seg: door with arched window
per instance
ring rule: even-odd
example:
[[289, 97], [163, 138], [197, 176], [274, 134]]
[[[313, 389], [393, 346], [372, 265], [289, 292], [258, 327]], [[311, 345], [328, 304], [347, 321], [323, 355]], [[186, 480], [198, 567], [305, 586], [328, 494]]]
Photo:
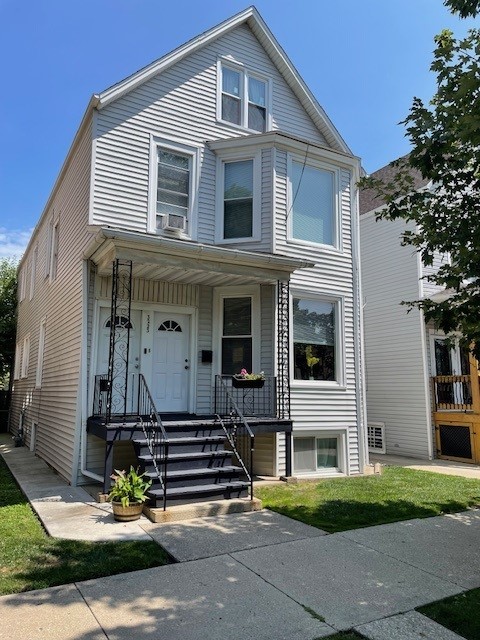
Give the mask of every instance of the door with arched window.
[[190, 374], [190, 319], [188, 315], [180, 314], [160, 313], [156, 312], [154, 317], [153, 355], [152, 370], [152, 393], [155, 404], [159, 412], [188, 412]]
[[[127, 412], [132, 413], [136, 411], [134, 404], [135, 395], [138, 383], [138, 374], [140, 371], [140, 343], [141, 321], [141, 310], [131, 309], [130, 320], [121, 314], [116, 317], [115, 321], [117, 325], [124, 327], [130, 322], [130, 339], [128, 359], [127, 398]], [[111, 313], [110, 308], [101, 307], [99, 313], [99, 340], [98, 345], [96, 375], [108, 374], [109, 354], [109, 345], [111, 318]], [[123, 413], [123, 399], [122, 394], [116, 393], [113, 389], [112, 400], [112, 412], [116, 413], [116, 407], [119, 413]]]

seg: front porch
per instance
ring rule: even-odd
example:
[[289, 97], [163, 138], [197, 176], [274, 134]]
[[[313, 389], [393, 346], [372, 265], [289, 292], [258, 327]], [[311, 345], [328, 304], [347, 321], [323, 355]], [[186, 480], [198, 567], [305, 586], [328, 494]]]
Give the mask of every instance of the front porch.
[[431, 377], [431, 384], [432, 409], [436, 440], [437, 457], [441, 459], [480, 464], [480, 383], [479, 372], [476, 360], [470, 355], [469, 366], [470, 370], [469, 374], [457, 375], [442, 375]]
[[[115, 450], [121, 443], [132, 442], [137, 465], [155, 480], [150, 495], [153, 502], [163, 505], [215, 497], [252, 496], [253, 473], [277, 475], [278, 441], [282, 448], [282, 475], [291, 475], [291, 436], [289, 370], [289, 275], [296, 269], [312, 266], [304, 261], [283, 257], [119, 231], [102, 229], [90, 257], [93, 273], [91, 368], [87, 436], [103, 441], [104, 459], [98, 474], [103, 478], [104, 492], [109, 490]], [[243, 369], [266, 372], [260, 386], [232, 385], [232, 375]], [[257, 454], [256, 441], [262, 442]]]

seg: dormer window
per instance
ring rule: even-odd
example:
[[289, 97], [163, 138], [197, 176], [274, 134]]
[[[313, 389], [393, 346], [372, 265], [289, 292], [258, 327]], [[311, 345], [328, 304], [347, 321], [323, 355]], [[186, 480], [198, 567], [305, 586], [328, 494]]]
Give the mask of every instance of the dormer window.
[[268, 81], [249, 72], [242, 67], [237, 67], [221, 63], [219, 72], [221, 77], [221, 96], [218, 116], [220, 120], [255, 132], [264, 133], [268, 128]]

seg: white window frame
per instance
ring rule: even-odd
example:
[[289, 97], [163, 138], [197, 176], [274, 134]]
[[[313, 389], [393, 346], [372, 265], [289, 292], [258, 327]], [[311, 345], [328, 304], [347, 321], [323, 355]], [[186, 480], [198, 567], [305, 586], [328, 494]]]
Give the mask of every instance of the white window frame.
[[20, 379], [21, 370], [22, 356], [21, 342], [19, 340], [16, 344], [15, 352], [14, 371], [14, 380], [16, 380]]
[[23, 340], [22, 352], [21, 367], [20, 378], [27, 378], [28, 374], [30, 354], [30, 334], [27, 334]]
[[315, 442], [314, 458], [316, 464], [317, 444], [317, 439], [334, 438], [337, 440], [337, 467], [327, 468], [317, 467], [316, 470], [308, 471], [297, 471], [294, 467], [294, 442], [292, 442], [292, 472], [295, 476], [308, 477], [334, 476], [337, 475], [349, 475], [347, 445], [348, 447], [347, 428], [305, 430], [294, 431], [293, 438], [313, 438]]
[[30, 287], [29, 296], [29, 300], [32, 300], [34, 296], [36, 276], [36, 273], [38, 261], [38, 242], [34, 248], [31, 260]]
[[178, 154], [190, 156], [189, 204], [186, 218], [187, 230], [178, 235], [190, 239], [196, 239], [197, 235], [197, 198], [199, 177], [200, 155], [200, 148], [192, 145], [187, 142], [179, 140], [165, 139], [152, 135], [150, 139], [149, 184], [148, 220], [147, 225], [148, 233], [171, 236], [161, 229], [157, 229], [157, 210], [158, 160], [158, 149], [163, 148]]
[[[346, 389], [346, 384], [345, 373], [346, 369], [345, 354], [345, 310], [345, 304], [343, 296], [333, 296], [329, 293], [315, 292], [295, 289], [291, 291], [290, 300], [290, 352], [292, 356], [290, 359], [290, 383], [291, 387], [329, 387]], [[335, 352], [335, 380], [305, 380], [295, 379], [294, 374], [294, 338], [293, 299], [300, 299], [331, 303], [335, 305], [335, 340], [334, 344]]]
[[[289, 243], [335, 251], [343, 251], [341, 209], [341, 198], [340, 187], [341, 183], [340, 168], [336, 166], [318, 159], [309, 158], [293, 153], [287, 153], [287, 213], [288, 217], [287, 224], [287, 239]], [[327, 244], [308, 241], [294, 237], [293, 232], [293, 212], [294, 198], [292, 177], [293, 173], [293, 162], [317, 169], [329, 172], [333, 174], [333, 192], [334, 196], [333, 201], [334, 205], [333, 220], [333, 244]]]
[[[218, 155], [216, 173], [217, 177], [216, 186], [216, 209], [215, 240], [216, 244], [232, 244], [261, 241], [261, 148], [255, 152], [235, 151], [222, 153]], [[253, 160], [253, 189], [252, 212], [252, 236], [240, 238], [224, 238], [224, 189], [225, 167], [225, 163], [247, 161]]]
[[[227, 126], [257, 134], [265, 133], [272, 130], [272, 82], [270, 78], [249, 69], [243, 64], [228, 58], [218, 58], [217, 63], [217, 121]], [[223, 92], [222, 81], [222, 74], [223, 66], [240, 74], [241, 78], [240, 85], [241, 123], [239, 124], [222, 119], [222, 96]], [[251, 77], [265, 83], [265, 97], [266, 105], [265, 132], [261, 132], [248, 128], [248, 78]]]
[[39, 336], [38, 351], [37, 360], [36, 377], [36, 381], [35, 385], [37, 389], [41, 388], [42, 384], [43, 372], [44, 354], [45, 350], [46, 328], [46, 316], [41, 321], [39, 329]]
[[25, 299], [26, 295], [26, 291], [27, 269], [27, 263], [25, 263], [22, 267], [20, 271], [19, 278], [19, 302], [21, 302]]
[[57, 278], [59, 242], [59, 220], [50, 222], [49, 228], [47, 247], [46, 270], [46, 277], [48, 277], [50, 282], [52, 282]]
[[252, 349], [252, 368], [254, 373], [259, 373], [261, 369], [261, 326], [260, 287], [257, 285], [250, 286], [226, 287], [218, 287], [214, 288], [213, 299], [213, 328], [212, 343], [214, 346], [214, 352], [212, 372], [212, 384], [216, 374], [222, 375], [222, 360], [223, 317], [223, 300], [227, 298], [251, 297]]

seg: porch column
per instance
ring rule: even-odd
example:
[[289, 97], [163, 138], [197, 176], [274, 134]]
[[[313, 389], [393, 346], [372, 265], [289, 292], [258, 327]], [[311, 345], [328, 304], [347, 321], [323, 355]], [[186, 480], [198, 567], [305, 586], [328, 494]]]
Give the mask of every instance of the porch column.
[[112, 414], [121, 415], [125, 418], [127, 412], [128, 382], [128, 366], [131, 320], [132, 261], [122, 261], [117, 259], [113, 262], [112, 277], [112, 289], [110, 329], [108, 377], [108, 385], [106, 419], [107, 423], [111, 422]]
[[473, 413], [480, 414], [480, 393], [479, 376], [478, 363], [476, 359], [470, 351], [469, 356], [470, 375], [471, 383], [472, 405]]
[[289, 282], [278, 281], [277, 286], [277, 413], [279, 418], [290, 419], [290, 339], [289, 335], [290, 319], [290, 303]]

